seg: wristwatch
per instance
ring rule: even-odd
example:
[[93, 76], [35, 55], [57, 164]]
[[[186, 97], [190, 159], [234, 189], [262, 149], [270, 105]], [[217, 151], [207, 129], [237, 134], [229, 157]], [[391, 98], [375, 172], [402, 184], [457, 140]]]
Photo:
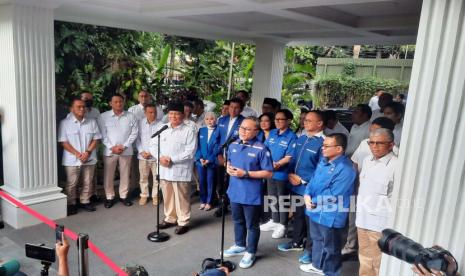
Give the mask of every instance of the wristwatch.
[[249, 177], [249, 171], [246, 170], [244, 176], [243, 175], [244, 178]]

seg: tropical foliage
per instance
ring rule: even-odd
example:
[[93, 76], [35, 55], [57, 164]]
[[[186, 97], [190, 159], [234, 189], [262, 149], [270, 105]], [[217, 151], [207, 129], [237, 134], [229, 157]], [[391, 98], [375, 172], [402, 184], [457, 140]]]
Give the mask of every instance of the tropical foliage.
[[321, 108], [328, 107], [350, 107], [360, 103], [367, 103], [378, 87], [394, 95], [401, 93], [405, 93], [408, 89], [408, 83], [401, 82], [397, 80], [387, 80], [369, 77], [367, 78], [355, 78], [349, 75], [330, 75], [316, 79], [316, 89], [315, 98], [316, 102]]
[[[55, 26], [56, 86], [57, 104], [66, 105], [71, 98], [83, 91], [91, 91], [94, 95], [94, 102], [99, 109], [104, 110], [108, 108], [108, 97], [114, 93], [126, 95], [128, 107], [136, 102], [138, 92], [142, 89], [146, 89], [162, 104], [173, 98], [181, 98], [198, 95], [205, 99], [215, 102], [218, 107], [227, 96], [232, 51], [234, 51], [232, 66], [232, 90], [246, 89], [250, 91], [252, 87], [255, 46], [248, 44], [238, 44], [222, 41], [212, 41], [96, 26], [56, 21]], [[332, 103], [345, 105], [365, 101], [376, 87], [385, 87], [391, 91], [399, 91], [406, 85], [387, 81], [368, 79], [354, 79], [352, 73], [356, 69], [349, 64], [344, 69], [345, 76], [328, 77], [317, 80], [317, 87], [323, 91], [312, 97], [310, 93], [311, 81], [316, 78], [315, 68], [318, 57], [347, 57], [352, 55], [352, 48], [347, 46], [303, 46], [286, 48], [282, 96], [282, 103], [297, 114], [299, 109], [297, 102], [301, 100], [311, 100], [322, 105]], [[415, 47], [397, 46], [385, 47], [362, 45], [360, 55], [371, 55], [374, 51], [382, 56], [398, 57], [406, 54], [410, 56]]]

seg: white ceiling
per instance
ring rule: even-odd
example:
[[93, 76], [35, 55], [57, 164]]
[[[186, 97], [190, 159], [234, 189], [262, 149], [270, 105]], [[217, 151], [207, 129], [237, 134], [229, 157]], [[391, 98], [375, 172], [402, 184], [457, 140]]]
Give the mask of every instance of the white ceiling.
[[19, 1], [55, 7], [55, 20], [61, 20], [148, 31], [161, 32], [176, 35], [204, 38], [251, 42], [255, 39], [268, 39], [290, 44], [394, 44], [415, 43], [421, 7], [421, 0], [0, 0], [0, 4]]

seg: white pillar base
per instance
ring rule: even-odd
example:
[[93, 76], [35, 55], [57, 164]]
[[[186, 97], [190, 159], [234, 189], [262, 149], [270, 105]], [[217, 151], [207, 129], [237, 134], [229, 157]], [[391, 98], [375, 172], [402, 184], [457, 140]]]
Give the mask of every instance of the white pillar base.
[[[26, 194], [22, 194], [20, 198], [14, 197], [27, 206], [47, 217], [53, 220], [63, 218], [67, 216], [67, 196], [61, 193], [61, 188], [57, 187], [52, 188], [40, 191], [36, 191]], [[43, 223], [6, 200], [2, 199], [1, 204], [2, 213], [4, 222], [14, 228], [17, 229]], [[7, 189], [3, 190], [8, 193]]]

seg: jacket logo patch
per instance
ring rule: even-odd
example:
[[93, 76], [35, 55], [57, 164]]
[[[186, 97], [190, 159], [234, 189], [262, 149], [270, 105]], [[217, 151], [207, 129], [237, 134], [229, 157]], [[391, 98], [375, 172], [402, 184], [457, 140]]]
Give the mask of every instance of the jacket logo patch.
[[248, 156], [252, 157], [256, 157], [256, 154], [252, 153], [248, 153]]

